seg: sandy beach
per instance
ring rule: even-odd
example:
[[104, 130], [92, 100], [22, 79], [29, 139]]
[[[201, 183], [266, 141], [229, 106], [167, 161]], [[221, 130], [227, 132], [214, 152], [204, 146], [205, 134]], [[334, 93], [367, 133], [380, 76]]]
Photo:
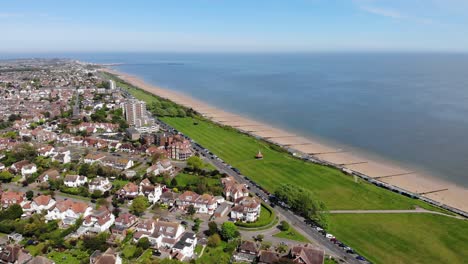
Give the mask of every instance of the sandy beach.
[[182, 93], [158, 87], [147, 83], [136, 77], [108, 68], [101, 69], [116, 75], [120, 78], [144, 90], [192, 109], [200, 113], [205, 117], [217, 123], [233, 127], [239, 130], [264, 139], [287, 148], [292, 149], [301, 154], [305, 154], [333, 165], [362, 174], [390, 186], [394, 186], [407, 191], [427, 198], [444, 205], [463, 211], [468, 213], [468, 189], [449, 182], [443, 181], [429, 175], [405, 169], [390, 162], [382, 161], [356, 153], [347, 151], [321, 142], [317, 140], [297, 135], [291, 132], [276, 128], [264, 123], [245, 117], [224, 111]]

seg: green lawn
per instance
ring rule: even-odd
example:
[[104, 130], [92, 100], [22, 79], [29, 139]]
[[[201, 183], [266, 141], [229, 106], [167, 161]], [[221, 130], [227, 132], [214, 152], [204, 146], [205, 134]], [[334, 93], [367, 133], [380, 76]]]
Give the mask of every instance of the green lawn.
[[89, 261], [89, 254], [83, 251], [77, 250], [67, 250], [69, 251], [59, 252], [55, 251], [48, 254], [47, 257], [51, 259], [57, 264], [70, 264], [81, 263], [84, 261]]
[[330, 222], [330, 232], [359, 252], [374, 263], [465, 263], [468, 258], [468, 221], [456, 219], [438, 215], [424, 214], [343, 214], [334, 215]]
[[113, 188], [116, 188], [114, 189], [119, 190], [129, 182], [128, 180], [119, 180], [117, 179], [112, 181]]
[[[194, 125], [194, 118], [162, 118], [162, 120], [182, 132], [186, 134], [233, 166], [238, 168], [242, 173], [255, 181], [272, 193], [279, 184], [290, 183], [307, 188], [317, 194], [320, 199], [326, 203], [329, 209], [410, 209], [417, 205], [428, 207], [425, 203], [396, 194], [363, 181], [355, 183], [353, 179], [336, 169], [314, 164], [297, 159], [287, 153], [279, 151], [264, 142], [240, 133], [233, 129], [220, 127], [208, 121], [195, 119], [199, 125]], [[264, 156], [264, 160], [257, 160], [253, 157], [260, 149]]]
[[[181, 187], [185, 187], [189, 185], [195, 185], [201, 180], [202, 176], [193, 175], [184, 173], [179, 173], [175, 178], [177, 182], [177, 185]], [[220, 185], [220, 181], [221, 180], [208, 177], [202, 177], [205, 178], [206, 179], [208, 186], [213, 186]]]
[[198, 264], [220, 264], [229, 263], [229, 262], [231, 255], [230, 253], [224, 252], [225, 246], [226, 248], [227, 243], [223, 241], [220, 246], [215, 248], [207, 247], [205, 249], [203, 254], [201, 258], [197, 259], [196, 262]]
[[311, 242], [307, 239], [296, 230], [292, 227], [290, 227], [289, 230], [285, 231], [280, 231], [280, 232], [273, 235], [274, 237], [283, 238], [296, 241], [303, 242], [307, 242], [305, 243]]

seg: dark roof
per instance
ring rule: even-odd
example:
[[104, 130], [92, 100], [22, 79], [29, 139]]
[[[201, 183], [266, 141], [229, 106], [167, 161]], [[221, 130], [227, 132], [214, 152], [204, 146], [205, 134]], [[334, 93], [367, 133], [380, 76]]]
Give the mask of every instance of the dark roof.
[[252, 241], [244, 241], [240, 244], [239, 249], [239, 251], [243, 251], [257, 253], [258, 251], [257, 245]]
[[279, 254], [275, 252], [269, 251], [261, 250], [259, 254], [259, 261], [257, 262], [262, 263], [271, 264], [279, 260]]

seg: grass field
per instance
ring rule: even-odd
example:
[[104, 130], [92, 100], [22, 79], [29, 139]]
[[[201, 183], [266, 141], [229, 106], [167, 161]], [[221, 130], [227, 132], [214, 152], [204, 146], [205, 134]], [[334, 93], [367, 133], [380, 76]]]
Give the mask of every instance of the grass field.
[[[183, 187], [190, 185], [195, 185], [199, 182], [202, 177], [200, 176], [182, 173], [179, 173], [175, 178], [177, 182], [177, 185]], [[209, 186], [213, 186], [220, 185], [220, 180], [218, 179], [211, 178], [207, 177], [203, 177], [207, 180], [206, 181]]]
[[307, 242], [305, 243], [311, 242], [307, 239], [296, 230], [292, 227], [290, 227], [289, 230], [285, 231], [280, 231], [280, 232], [273, 235], [274, 237], [283, 238], [300, 242]]
[[359, 252], [374, 263], [465, 263], [468, 259], [468, 221], [460, 220], [443, 216], [427, 214], [342, 214], [332, 216], [330, 227], [330, 232]]
[[[329, 209], [410, 209], [417, 205], [424, 207], [430, 207], [420, 201], [408, 198], [377, 187], [366, 182], [355, 183], [352, 177], [347, 176], [336, 169], [314, 164], [297, 159], [286, 153], [278, 151], [270, 147], [269, 144], [240, 133], [230, 128], [224, 128], [207, 121], [197, 119], [198, 125], [194, 125], [194, 118], [163, 118], [163, 121], [189, 136], [230, 164], [238, 168], [244, 174], [272, 192], [281, 184], [289, 183], [304, 187], [314, 192], [320, 199], [326, 203]], [[257, 160], [253, 157], [260, 149], [264, 156], [264, 160]]]

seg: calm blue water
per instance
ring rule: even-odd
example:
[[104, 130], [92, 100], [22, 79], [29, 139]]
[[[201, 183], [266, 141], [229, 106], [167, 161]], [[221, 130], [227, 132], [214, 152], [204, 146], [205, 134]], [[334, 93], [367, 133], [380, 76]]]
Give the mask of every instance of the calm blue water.
[[59, 57], [70, 57], [95, 62], [118, 62], [127, 63], [115, 69], [139, 76], [151, 83], [186, 93], [220, 107], [286, 128], [301, 134], [315, 136], [340, 144], [347, 145], [425, 169], [446, 179], [468, 186], [468, 55], [454, 54], [344, 54], [99, 54], [66, 54]]

